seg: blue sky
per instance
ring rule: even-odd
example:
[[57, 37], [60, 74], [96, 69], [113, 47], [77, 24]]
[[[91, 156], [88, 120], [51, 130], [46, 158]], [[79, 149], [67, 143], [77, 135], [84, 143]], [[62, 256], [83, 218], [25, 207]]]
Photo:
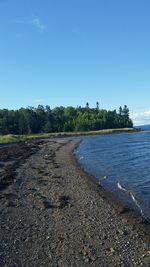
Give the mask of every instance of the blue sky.
[[56, 106], [75, 106], [79, 105], [84, 106], [87, 101], [91, 107], [95, 106], [96, 101], [99, 101], [101, 108], [112, 109], [117, 109], [121, 105], [127, 104], [135, 124], [141, 124], [150, 123], [150, 15], [150, 0], [144, 0], [38, 0], [0, 0], [0, 100], [0, 108], [16, 109], [22, 107], [42, 105], [48, 104], [52, 108]]

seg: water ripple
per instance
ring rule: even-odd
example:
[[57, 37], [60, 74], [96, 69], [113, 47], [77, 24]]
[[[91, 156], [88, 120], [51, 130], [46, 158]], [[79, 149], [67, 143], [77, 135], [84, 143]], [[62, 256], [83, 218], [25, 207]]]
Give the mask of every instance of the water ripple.
[[[124, 199], [124, 200], [131, 204], [135, 204], [136, 208], [140, 209], [141, 202], [142, 204], [141, 213], [145, 214], [150, 219], [150, 204], [149, 200], [150, 196], [150, 133], [136, 133], [134, 134], [125, 134], [113, 135], [90, 137], [85, 137], [80, 145], [78, 149], [77, 158], [82, 159], [80, 162], [86, 170], [91, 174], [95, 176], [100, 183], [108, 190], [114, 193], [120, 198], [122, 198], [122, 194], [119, 192], [117, 182], [130, 193], [130, 198], [128, 193]], [[107, 179], [103, 179], [103, 177], [107, 177]]]

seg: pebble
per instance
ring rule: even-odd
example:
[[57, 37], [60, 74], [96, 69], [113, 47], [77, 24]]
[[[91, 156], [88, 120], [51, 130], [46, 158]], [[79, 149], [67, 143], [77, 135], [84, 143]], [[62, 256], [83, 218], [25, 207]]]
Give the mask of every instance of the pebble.
[[114, 253], [115, 252], [114, 248], [111, 247], [110, 250], [111, 253]]

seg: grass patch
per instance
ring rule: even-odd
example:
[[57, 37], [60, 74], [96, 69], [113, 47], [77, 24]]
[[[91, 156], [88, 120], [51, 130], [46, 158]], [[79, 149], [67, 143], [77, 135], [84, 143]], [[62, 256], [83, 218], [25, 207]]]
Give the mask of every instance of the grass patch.
[[68, 132], [50, 133], [44, 133], [25, 135], [10, 135], [12, 134], [6, 135], [0, 135], [0, 144], [7, 144], [12, 143], [29, 140], [34, 139], [45, 138], [49, 138], [54, 137], [52, 138], [65, 137], [81, 136], [92, 135], [110, 134], [116, 133], [129, 132], [134, 132], [138, 130], [134, 128], [120, 128], [118, 129], [107, 129], [95, 131], [76, 132]]
[[0, 144], [4, 144], [13, 143], [21, 141], [24, 141], [25, 140], [23, 136], [18, 135], [14, 135], [8, 134], [10, 135], [0, 135]]

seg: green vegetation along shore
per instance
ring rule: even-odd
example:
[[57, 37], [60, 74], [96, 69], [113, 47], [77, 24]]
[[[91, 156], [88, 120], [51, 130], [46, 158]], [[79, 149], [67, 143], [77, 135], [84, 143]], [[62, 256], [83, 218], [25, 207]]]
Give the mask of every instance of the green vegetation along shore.
[[91, 135], [111, 134], [117, 133], [130, 132], [134, 132], [138, 130], [134, 128], [120, 128], [116, 129], [106, 129], [97, 131], [93, 131], [71, 132], [66, 132], [50, 133], [28, 134], [30, 135], [14, 135], [10, 134], [6, 135], [0, 135], [0, 144], [5, 144], [12, 143], [29, 140], [32, 139], [50, 138], [65, 137]]
[[45, 133], [74, 132], [97, 131], [104, 129], [133, 128], [133, 123], [129, 116], [129, 111], [128, 106], [120, 107], [118, 111], [114, 110], [112, 111], [99, 108], [99, 104], [97, 101], [95, 108], [91, 108], [87, 102], [85, 107], [62, 107], [62, 106], [51, 109], [49, 105], [45, 107], [40, 105], [36, 108], [30, 107], [17, 110], [0, 109], [0, 135], [5, 135], [10, 134], [15, 135], [38, 134]]

